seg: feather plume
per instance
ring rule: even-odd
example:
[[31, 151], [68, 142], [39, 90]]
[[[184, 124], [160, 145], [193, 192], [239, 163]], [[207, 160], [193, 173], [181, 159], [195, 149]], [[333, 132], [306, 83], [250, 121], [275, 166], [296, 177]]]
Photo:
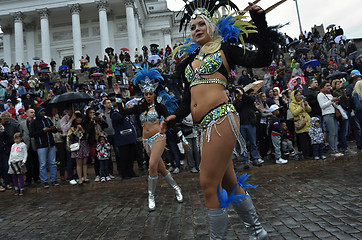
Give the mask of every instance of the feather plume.
[[258, 185], [252, 185], [248, 183], [245, 182], [250, 175], [246, 174], [247, 173], [240, 175], [238, 178], [237, 175], [239, 173], [236, 173], [237, 181], [238, 183], [244, 190], [258, 187]]
[[241, 198], [247, 197], [247, 195], [241, 194], [235, 194], [236, 189], [237, 187], [237, 183], [228, 197], [227, 192], [227, 191], [219, 185], [218, 186], [217, 193], [220, 204], [220, 208], [227, 208], [232, 203], [238, 204], [237, 201], [243, 199]]

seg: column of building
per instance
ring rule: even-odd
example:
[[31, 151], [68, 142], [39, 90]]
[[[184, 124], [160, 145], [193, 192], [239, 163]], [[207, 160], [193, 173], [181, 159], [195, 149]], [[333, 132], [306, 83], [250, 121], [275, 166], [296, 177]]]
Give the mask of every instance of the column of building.
[[130, 52], [131, 60], [134, 61], [135, 49], [136, 47], [137, 49], [137, 41], [136, 28], [136, 24], [134, 12], [134, 8], [133, 1], [131, 0], [125, 0], [126, 11], [127, 27], [128, 38], [129, 48]]
[[80, 69], [80, 61], [82, 54], [82, 40], [81, 35], [80, 16], [80, 12], [81, 8], [79, 4], [71, 4], [67, 6], [69, 6], [72, 16], [72, 27], [73, 39], [73, 43], [74, 61], [75, 69]]
[[51, 60], [50, 42], [49, 25], [49, 18], [48, 20], [49, 14], [49, 10], [46, 8], [42, 8], [44, 9], [38, 9], [37, 11], [40, 15], [41, 35], [42, 56], [42, 59], [44, 62], [49, 64]]
[[101, 40], [101, 53], [105, 54], [104, 53], [105, 49], [109, 47], [109, 32], [108, 28], [107, 11], [107, 6], [108, 4], [106, 0], [105, 0], [96, 1], [96, 2], [99, 13], [100, 34]]
[[14, 21], [15, 44], [15, 60], [19, 65], [23, 63], [24, 63], [24, 43], [23, 24], [23, 13], [21, 12], [16, 12], [12, 14]]
[[163, 47], [165, 51], [165, 47], [168, 45], [172, 48], [171, 32], [171, 29], [169, 28], [166, 28], [162, 29], [162, 30], [164, 37], [164, 45]]
[[32, 59], [37, 56], [35, 56], [35, 24], [36, 23], [32, 22], [25, 25], [26, 32], [25, 36], [26, 42], [26, 47], [27, 53], [26, 62], [29, 62], [32, 66]]
[[1, 28], [3, 32], [3, 42], [4, 56], [4, 60], [9, 66], [12, 64], [11, 47], [11, 34], [12, 30], [11, 27], [4, 27], [2, 26]]

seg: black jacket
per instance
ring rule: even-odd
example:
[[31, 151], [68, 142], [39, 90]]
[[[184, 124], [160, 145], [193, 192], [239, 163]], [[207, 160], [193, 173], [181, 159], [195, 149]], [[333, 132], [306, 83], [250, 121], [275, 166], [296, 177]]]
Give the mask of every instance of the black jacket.
[[319, 92], [317, 89], [313, 89], [309, 87], [308, 88], [304, 88], [304, 95], [306, 99], [312, 110], [311, 111], [309, 114], [311, 117], [319, 116], [322, 116], [322, 114], [320, 106], [317, 99], [317, 96]]
[[51, 128], [53, 125], [52, 121], [49, 118], [45, 117], [41, 118], [38, 113], [43, 109], [40, 107], [35, 108], [36, 114], [36, 119], [30, 124], [29, 135], [29, 136], [34, 138], [35, 139], [35, 143], [37, 148], [45, 148], [53, 146], [55, 146], [55, 142], [52, 133], [56, 133], [58, 131], [55, 129], [52, 131], [45, 132], [43, 128]]
[[233, 103], [239, 115], [240, 119], [240, 125], [251, 125], [255, 126], [256, 124], [256, 117], [255, 112], [256, 110], [254, 105], [255, 99], [253, 96], [250, 96], [244, 93], [241, 101], [236, 101]]

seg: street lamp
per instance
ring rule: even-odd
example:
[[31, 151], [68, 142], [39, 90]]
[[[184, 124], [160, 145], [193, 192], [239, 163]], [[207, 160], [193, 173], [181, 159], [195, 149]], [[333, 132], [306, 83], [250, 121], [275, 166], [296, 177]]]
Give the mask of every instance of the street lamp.
[[297, 0], [294, 0], [296, 4], [296, 8], [298, 17], [299, 24], [300, 32], [303, 33], [301, 25], [300, 17], [299, 12]]

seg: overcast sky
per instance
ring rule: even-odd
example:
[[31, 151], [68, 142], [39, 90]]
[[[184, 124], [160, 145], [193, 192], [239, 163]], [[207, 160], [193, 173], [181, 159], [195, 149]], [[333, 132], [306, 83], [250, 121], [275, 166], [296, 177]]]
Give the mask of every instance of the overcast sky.
[[[347, 38], [362, 38], [362, 21], [361, 0], [298, 0], [298, 4], [301, 23], [303, 31], [305, 30], [309, 31], [315, 24], [319, 25], [323, 24], [325, 29], [329, 24], [335, 24], [342, 27]], [[290, 24], [282, 28], [281, 31], [286, 33], [293, 38], [299, 36], [299, 26], [295, 1], [293, 0], [289, 0], [284, 3], [266, 15], [267, 20], [269, 25], [284, 24], [290, 21]], [[184, 4], [183, 0], [167, 0], [169, 9], [175, 11], [181, 10]], [[258, 4], [265, 9], [279, 1], [277, 0], [261, 0]], [[247, 5], [248, 0], [235, 0], [233, 1], [240, 9], [244, 9]]]

